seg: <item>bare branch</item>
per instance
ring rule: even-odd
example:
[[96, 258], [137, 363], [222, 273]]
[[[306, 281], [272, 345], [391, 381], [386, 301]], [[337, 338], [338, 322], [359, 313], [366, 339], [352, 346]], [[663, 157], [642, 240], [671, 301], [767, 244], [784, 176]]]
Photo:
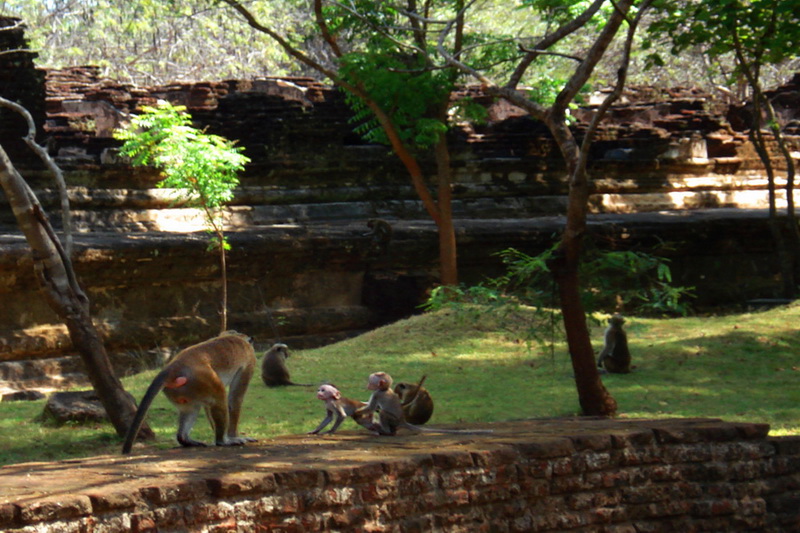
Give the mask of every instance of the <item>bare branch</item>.
[[71, 256], [72, 250], [72, 241], [71, 214], [66, 184], [61, 170], [55, 163], [44, 148], [35, 142], [36, 129], [35, 124], [31, 115], [26, 108], [10, 100], [0, 97], [0, 106], [5, 107], [14, 111], [21, 115], [26, 121], [28, 128], [28, 134], [22, 138], [25, 142], [37, 155], [53, 174], [58, 188], [61, 201], [62, 223], [64, 228], [65, 248], [67, 257]]
[[440, 33], [437, 45], [437, 51], [445, 60], [447, 64], [451, 65], [480, 82], [484, 91], [491, 95], [503, 98], [527, 111], [533, 116], [542, 119], [547, 113], [547, 108], [526, 98], [519, 92], [515, 89], [507, 86], [501, 87], [496, 83], [478, 70], [464, 63], [458, 59], [445, 48], [444, 41], [457, 20], [453, 20], [448, 23], [446, 28]]
[[249, 25], [258, 31], [268, 35], [281, 45], [288, 54], [326, 76], [335, 84], [350, 92], [361, 100], [374, 114], [387, 136], [392, 147], [410, 174], [415, 190], [422, 200], [431, 217], [437, 225], [440, 225], [441, 217], [438, 207], [426, 185], [423, 178], [424, 174], [421, 168], [402, 139], [390, 116], [370, 97], [357, 80], [352, 83], [345, 80], [336, 72], [323, 66], [295, 48], [275, 31], [263, 25], [237, 0], [221, 0], [241, 14]]
[[7, 49], [9, 50], [4, 50], [0, 51], [0, 56], [13, 54], [18, 53], [36, 54], [36, 52], [28, 49]]
[[596, 65], [602, 58], [610, 44], [613, 40], [620, 26], [625, 19], [624, 13], [629, 12], [634, 0], [620, 0], [619, 7], [625, 12], [615, 9], [611, 14], [602, 31], [586, 54], [586, 58], [577, 68], [557, 97], [551, 109], [553, 115], [562, 115], [566, 110], [569, 103], [573, 101], [575, 97], [588, 80]]
[[322, 10], [322, 0], [314, 0], [314, 11], [317, 25], [318, 25], [321, 31], [323, 38], [328, 44], [336, 57], [342, 57], [342, 52], [336, 40], [330, 30], [324, 18]]
[[574, 61], [581, 62], [585, 59], [578, 56], [567, 54], [555, 52], [551, 52], [542, 50], [528, 49], [521, 45], [519, 45], [519, 50], [535, 57], [542, 55], [556, 56], [574, 60]]
[[[545, 50], [561, 40], [584, 26], [599, 10], [605, 0], [595, 0], [583, 13], [574, 19], [566, 23], [551, 33], [543, 37], [533, 48], [533, 50]], [[530, 52], [520, 63], [517, 68], [511, 76], [506, 86], [513, 89], [518, 85], [531, 63], [539, 56]]]
[[644, 0], [639, 9], [634, 19], [630, 21], [627, 35], [624, 46], [623, 54], [618, 71], [617, 81], [613, 90], [604, 100], [598, 108], [591, 120], [584, 137], [581, 145], [580, 156], [578, 163], [579, 167], [583, 173], [588, 162], [589, 152], [589, 148], [600, 122], [604, 117], [607, 111], [610, 107], [621, 95], [625, 85], [628, 71], [633, 40], [638, 26], [644, 14], [650, 6], [653, 0]]
[[[252, 28], [267, 35], [277, 42], [288, 54], [296, 59], [300, 62], [314, 69], [328, 77], [339, 85], [343, 83], [337, 73], [327, 68], [314, 60], [299, 50], [293, 47], [290, 43], [274, 30], [260, 23], [249, 10], [236, 0], [222, 0], [241, 15]], [[349, 89], [348, 85], [343, 86]]]
[[[418, 46], [411, 45], [400, 41], [387, 33], [384, 28], [375, 24], [362, 14], [355, 8], [347, 6], [340, 2], [337, 2], [337, 5], [344, 9], [359, 19], [366, 24], [373, 30], [399, 47], [402, 48], [408, 49], [418, 54], [422, 55], [426, 54], [424, 50]], [[414, 32], [419, 31], [413, 27], [393, 27], [392, 29]]]

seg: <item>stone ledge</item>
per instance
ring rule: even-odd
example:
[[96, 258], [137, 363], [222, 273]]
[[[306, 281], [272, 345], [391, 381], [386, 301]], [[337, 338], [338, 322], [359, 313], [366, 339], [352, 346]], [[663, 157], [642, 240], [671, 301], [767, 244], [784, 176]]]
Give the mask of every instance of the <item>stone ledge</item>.
[[[524, 420], [480, 425], [494, 429], [494, 434], [457, 435], [404, 433], [393, 438], [371, 436], [362, 431], [345, 431], [334, 437], [285, 436], [242, 447], [144, 451], [138, 446], [133, 456], [103, 456], [52, 463], [28, 463], [0, 467], [0, 530], [12, 532], [89, 530], [106, 532], [169, 529], [201, 531], [253, 531], [274, 526], [289, 531], [324, 531], [357, 528], [364, 531], [404, 531], [418, 524], [443, 530], [556, 531], [569, 527], [616, 528], [656, 527], [660, 531], [682, 524], [700, 530], [754, 527], [766, 532], [800, 525], [800, 510], [785, 503], [794, 500], [800, 476], [799, 437], [768, 438], [767, 424], [729, 423], [716, 419], [605, 419], [584, 417]], [[651, 461], [628, 461], [632, 455], [650, 455]], [[745, 450], [737, 455], [728, 452], [736, 447]], [[775, 484], [770, 479], [795, 480]]]

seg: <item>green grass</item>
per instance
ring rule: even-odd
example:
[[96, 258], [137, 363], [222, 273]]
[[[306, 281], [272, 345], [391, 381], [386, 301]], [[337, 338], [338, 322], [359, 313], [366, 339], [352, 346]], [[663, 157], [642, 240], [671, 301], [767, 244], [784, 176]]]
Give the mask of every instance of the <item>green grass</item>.
[[[409, 318], [346, 341], [314, 350], [294, 351], [289, 363], [293, 379], [299, 382], [333, 382], [348, 396], [367, 400], [366, 378], [372, 371], [388, 371], [396, 381], [416, 381], [424, 373], [437, 406], [431, 424], [464, 421], [489, 421], [578, 414], [578, 406], [571, 366], [563, 345], [556, 345], [554, 353], [523, 341], [524, 314], [500, 324], [485, 315], [478, 320], [451, 310]], [[635, 369], [630, 375], [606, 375], [602, 379], [618, 402], [620, 417], [718, 417], [726, 420], [770, 423], [774, 435], [800, 434], [800, 328], [800, 306], [796, 305], [763, 312], [711, 317], [664, 319], [629, 317], [627, 325]], [[121, 443], [109, 425], [97, 424], [51, 427], [36, 421], [45, 401], [0, 403], [0, 464], [58, 459], [119, 452]], [[315, 388], [293, 387], [267, 390], [256, 375], [251, 384], [244, 408], [241, 432], [262, 439], [280, 435], [304, 433], [314, 428], [323, 415], [322, 405], [314, 396]], [[165, 448], [174, 447], [176, 412], [160, 394], [150, 411], [148, 421], [158, 435], [150, 447]], [[122, 380], [138, 400], [156, 372], [152, 371]], [[207, 422], [201, 418], [192, 435], [207, 442], [212, 438]], [[592, 328], [596, 350], [600, 348], [603, 327]], [[360, 430], [347, 421], [342, 429]]]

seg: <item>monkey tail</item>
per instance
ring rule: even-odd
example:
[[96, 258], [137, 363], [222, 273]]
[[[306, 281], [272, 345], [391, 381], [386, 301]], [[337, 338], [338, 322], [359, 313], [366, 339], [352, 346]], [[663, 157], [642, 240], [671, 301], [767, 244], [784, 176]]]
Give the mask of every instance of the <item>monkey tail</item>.
[[427, 376], [423, 375], [415, 388], [414, 393], [411, 397], [406, 399], [406, 401], [402, 403], [402, 406], [407, 406], [411, 404], [416, 400], [419, 393], [420, 389], [425, 381]]
[[494, 430], [482, 430], [478, 429], [474, 430], [468, 430], [450, 429], [430, 427], [420, 427], [406, 422], [404, 425], [408, 429], [420, 432], [454, 434], [492, 434]]
[[152, 381], [140, 403], [134, 418], [128, 430], [122, 449], [122, 454], [129, 454], [132, 448], [133, 443], [142, 425], [145, 416], [153, 400], [156, 396], [164, 387], [169, 375], [168, 370], [162, 370]]

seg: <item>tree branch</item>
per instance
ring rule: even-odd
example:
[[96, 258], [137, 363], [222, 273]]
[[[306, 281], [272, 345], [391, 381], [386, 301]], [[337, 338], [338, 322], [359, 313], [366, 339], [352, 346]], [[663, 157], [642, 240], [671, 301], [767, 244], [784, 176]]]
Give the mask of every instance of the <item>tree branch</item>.
[[322, 0], [314, 0], [314, 11], [316, 19], [316, 22], [320, 29], [324, 40], [330, 47], [336, 57], [342, 57], [342, 52], [336, 40], [332, 34], [324, 18], [322, 10]]
[[563, 115], [569, 103], [573, 101], [576, 95], [585, 84], [596, 66], [613, 40], [620, 26], [625, 19], [625, 14], [629, 12], [634, 0], [620, 0], [619, 9], [615, 9], [598, 37], [588, 52], [585, 59], [577, 68], [557, 97], [550, 111], [557, 116]]
[[44, 148], [35, 142], [36, 129], [35, 124], [31, 115], [26, 108], [10, 100], [0, 97], [0, 106], [13, 110], [22, 116], [26, 122], [28, 127], [28, 134], [22, 138], [29, 147], [42, 161], [53, 174], [58, 188], [61, 204], [62, 221], [65, 241], [65, 252], [68, 258], [71, 256], [73, 239], [72, 240], [71, 213], [66, 185], [62, 171], [55, 163]]
[[538, 56], [534, 51], [538, 51], [545, 50], [582, 27], [595, 15], [605, 1], [606, 0], [595, 0], [583, 13], [574, 19], [564, 24], [553, 32], [545, 36], [534, 46], [532, 51], [524, 58], [520, 62], [514, 72], [510, 77], [506, 87], [512, 89], [516, 88], [530, 65]]
[[555, 52], [551, 52], [543, 50], [528, 49], [521, 45], [519, 45], [519, 50], [526, 53], [531, 54], [535, 57], [545, 55], [561, 57], [574, 60], [578, 62], [581, 62], [585, 59], [578, 56], [567, 54]]
[[295, 48], [275, 31], [263, 25], [243, 6], [236, 0], [221, 0], [238, 12], [247, 22], [251, 27], [273, 38], [288, 54], [326, 76], [335, 84], [352, 93], [358, 98], [371, 110], [386, 133], [392, 148], [401, 160], [409, 173], [414, 187], [429, 214], [436, 224], [440, 225], [441, 215], [437, 205], [425, 183], [422, 170], [418, 163], [402, 140], [391, 118], [366, 92], [358, 83], [351, 83], [345, 80], [336, 72], [323, 66]]
[[588, 162], [589, 148], [600, 122], [604, 117], [607, 111], [610, 107], [621, 95], [625, 85], [629, 66], [633, 41], [638, 26], [644, 13], [647, 11], [653, 0], [645, 0], [640, 6], [636, 15], [629, 25], [627, 36], [625, 41], [623, 54], [618, 71], [617, 81], [613, 90], [604, 100], [595, 113], [591, 120], [581, 144], [580, 155], [578, 163], [581, 172], [585, 172], [586, 166]]

